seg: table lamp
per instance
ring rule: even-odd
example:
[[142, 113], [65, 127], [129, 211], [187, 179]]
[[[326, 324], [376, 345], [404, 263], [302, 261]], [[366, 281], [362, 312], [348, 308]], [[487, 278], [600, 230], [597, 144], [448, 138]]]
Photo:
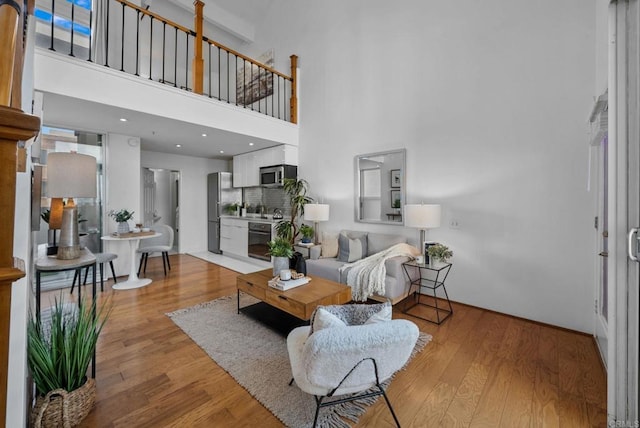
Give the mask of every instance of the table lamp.
[[425, 245], [426, 241], [426, 229], [435, 228], [440, 227], [441, 217], [441, 206], [437, 204], [406, 204], [404, 207], [405, 226], [420, 229], [420, 244], [425, 257], [425, 264], [429, 260]]
[[78, 230], [78, 214], [73, 197], [96, 197], [96, 157], [75, 153], [54, 152], [49, 154], [47, 158], [47, 193], [50, 198], [68, 198], [62, 212], [62, 216], [58, 246], [57, 259], [70, 260], [80, 257], [80, 250]]
[[318, 222], [325, 221], [329, 221], [329, 213], [330, 209], [328, 204], [304, 204], [304, 219], [308, 221], [314, 221], [314, 244], [318, 244]]

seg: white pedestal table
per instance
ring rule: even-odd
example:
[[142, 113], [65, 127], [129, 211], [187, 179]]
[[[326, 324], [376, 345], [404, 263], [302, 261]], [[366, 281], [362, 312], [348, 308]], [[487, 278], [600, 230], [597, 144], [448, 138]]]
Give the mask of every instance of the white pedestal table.
[[130, 246], [130, 273], [128, 278], [126, 281], [117, 283], [112, 285], [112, 289], [120, 290], [133, 289], [143, 287], [151, 283], [153, 279], [147, 278], [142, 279], [138, 277], [136, 267], [136, 252], [140, 240], [143, 239], [153, 238], [163, 235], [157, 232], [153, 233], [141, 232], [143, 233], [130, 233], [119, 235], [107, 235], [102, 237], [101, 239], [107, 241], [128, 241]]

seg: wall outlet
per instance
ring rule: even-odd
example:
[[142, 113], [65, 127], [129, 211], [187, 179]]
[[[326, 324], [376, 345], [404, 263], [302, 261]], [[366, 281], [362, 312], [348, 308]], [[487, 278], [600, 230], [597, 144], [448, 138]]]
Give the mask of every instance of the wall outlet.
[[459, 229], [460, 225], [459, 221], [456, 219], [450, 219], [449, 224], [449, 228], [454, 229]]

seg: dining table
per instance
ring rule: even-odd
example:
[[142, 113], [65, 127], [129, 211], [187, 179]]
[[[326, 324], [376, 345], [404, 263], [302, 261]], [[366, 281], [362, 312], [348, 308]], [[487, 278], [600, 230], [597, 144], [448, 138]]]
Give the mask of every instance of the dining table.
[[130, 250], [130, 271], [128, 279], [123, 282], [119, 282], [112, 285], [112, 289], [119, 290], [135, 289], [149, 285], [153, 280], [149, 278], [139, 278], [136, 268], [136, 252], [138, 248], [140, 240], [157, 237], [162, 235], [161, 233], [152, 231], [147, 232], [114, 233], [109, 235], [102, 236], [101, 240], [116, 242], [121, 241], [125, 241], [129, 242]]

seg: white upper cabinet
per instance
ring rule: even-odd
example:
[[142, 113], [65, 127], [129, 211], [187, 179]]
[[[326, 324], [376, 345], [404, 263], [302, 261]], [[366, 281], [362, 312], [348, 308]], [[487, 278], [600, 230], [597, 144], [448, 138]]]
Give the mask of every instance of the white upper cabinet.
[[274, 147], [260, 150], [252, 152], [234, 156], [233, 161], [233, 187], [248, 187], [260, 185], [259, 168], [267, 166], [286, 164], [298, 166], [298, 147], [287, 145], [282, 145]]

